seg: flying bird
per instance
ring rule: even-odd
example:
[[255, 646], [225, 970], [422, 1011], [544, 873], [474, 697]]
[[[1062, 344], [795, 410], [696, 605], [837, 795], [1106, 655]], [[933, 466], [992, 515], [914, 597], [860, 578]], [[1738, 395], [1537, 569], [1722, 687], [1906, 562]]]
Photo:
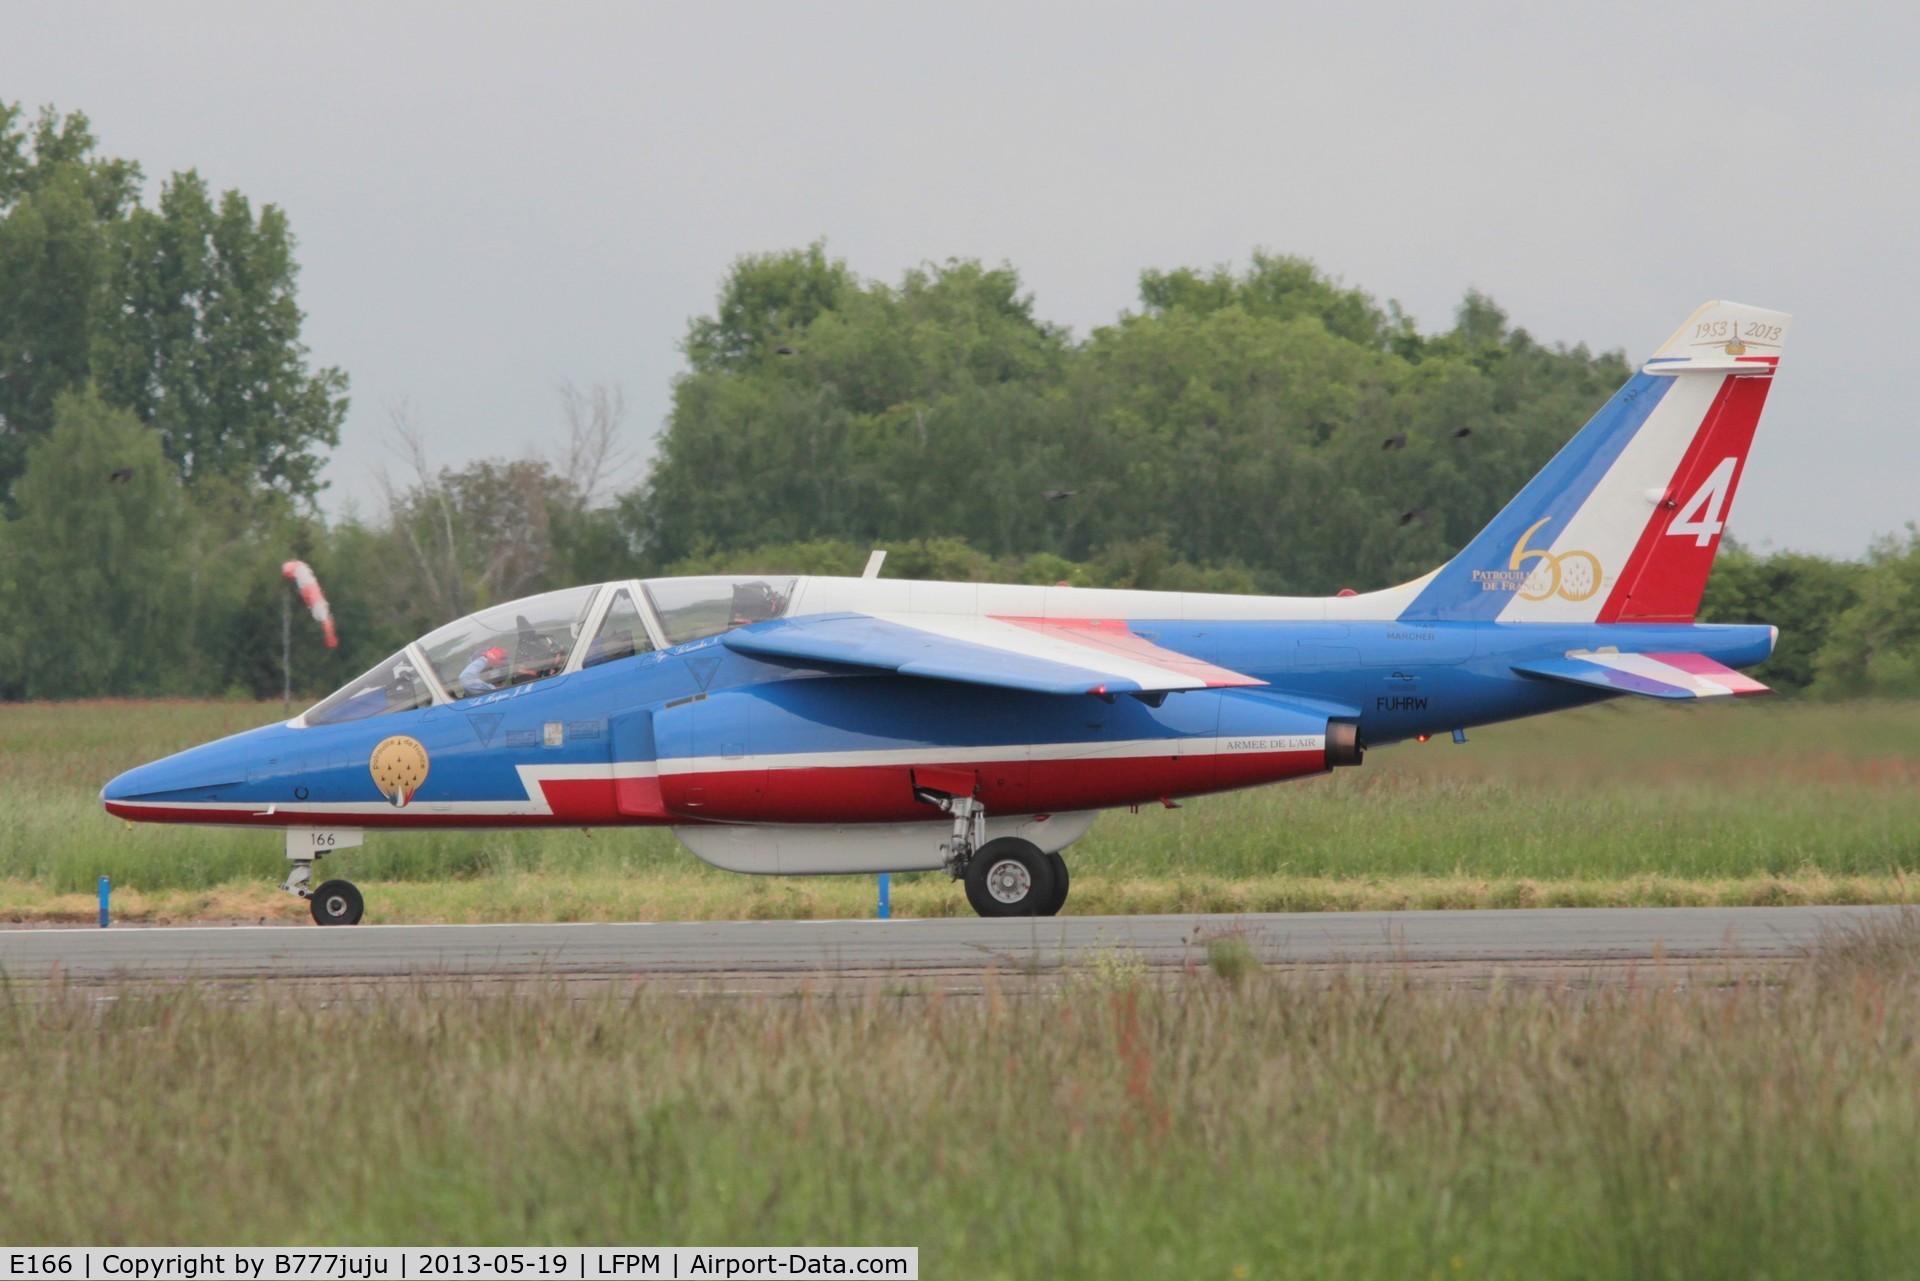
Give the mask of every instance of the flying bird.
[[1468, 426], [1461, 426], [1453, 429], [1448, 433], [1451, 439], [1463, 439], [1471, 435], [1474, 430]]
[[782, 356], [794, 356], [798, 354], [797, 350], [791, 346], [781, 345], [774, 348], [774, 354]]
[[1417, 507], [1401, 514], [1397, 523], [1399, 527], [1405, 527], [1415, 522], [1424, 520], [1427, 511], [1427, 507]]
[[111, 472], [108, 477], [109, 483], [126, 485], [130, 483], [135, 469], [131, 467], [124, 467]]
[[1050, 489], [1043, 492], [1043, 496], [1046, 501], [1053, 502], [1076, 496], [1078, 491], [1058, 489]]
[[1385, 438], [1380, 446], [1383, 451], [1389, 451], [1403, 449], [1407, 442], [1407, 437], [1403, 432]]

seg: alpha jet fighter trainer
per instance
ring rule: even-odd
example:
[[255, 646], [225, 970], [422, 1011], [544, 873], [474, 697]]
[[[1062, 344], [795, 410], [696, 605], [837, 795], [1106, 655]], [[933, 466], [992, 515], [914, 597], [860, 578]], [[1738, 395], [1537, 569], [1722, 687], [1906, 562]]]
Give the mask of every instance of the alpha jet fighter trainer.
[[202, 746], [122, 774], [102, 790], [106, 810], [129, 820], [285, 828], [292, 890], [323, 925], [358, 922], [362, 895], [342, 879], [309, 888], [312, 864], [380, 829], [665, 825], [706, 862], [737, 872], [792, 875], [945, 869], [983, 916], [1056, 914], [1068, 895], [1063, 849], [1087, 832], [1100, 810], [1263, 784], [1359, 764], [1366, 747], [1630, 695], [1685, 700], [1766, 692], [1735, 669], [1765, 660], [1778, 634], [1768, 626], [1704, 626], [1693, 622], [1785, 336], [1787, 315], [1719, 301], [1701, 307], [1476, 538], [1437, 572], [1390, 590], [1320, 599], [813, 577], [712, 577], [610, 582], [537, 596], [472, 615], [417, 640], [294, 719]]

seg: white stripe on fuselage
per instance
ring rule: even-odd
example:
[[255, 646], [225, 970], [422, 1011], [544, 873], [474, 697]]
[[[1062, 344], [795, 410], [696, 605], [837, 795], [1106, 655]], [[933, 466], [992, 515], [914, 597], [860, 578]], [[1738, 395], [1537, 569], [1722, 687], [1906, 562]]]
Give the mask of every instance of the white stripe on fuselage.
[[720, 773], [759, 769], [779, 770], [1021, 762], [1088, 761], [1314, 751], [1325, 750], [1325, 735], [1258, 736], [1246, 735], [1214, 738], [1198, 737], [954, 748], [926, 747], [754, 755], [663, 758], [657, 764], [662, 775]]

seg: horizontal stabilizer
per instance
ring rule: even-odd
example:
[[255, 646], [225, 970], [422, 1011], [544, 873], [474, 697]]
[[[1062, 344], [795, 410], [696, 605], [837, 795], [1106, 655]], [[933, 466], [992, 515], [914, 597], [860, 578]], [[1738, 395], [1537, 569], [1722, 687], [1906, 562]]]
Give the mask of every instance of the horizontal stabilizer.
[[1515, 664], [1513, 670], [1519, 673], [1607, 690], [1665, 699], [1687, 699], [1764, 694], [1772, 692], [1767, 686], [1699, 653], [1628, 654], [1615, 652], [1575, 651], [1562, 658]]
[[835, 614], [766, 621], [726, 633], [723, 644], [736, 652], [760, 658], [868, 667], [905, 675], [1053, 694], [1121, 694], [1262, 685], [1266, 682], [1155, 645], [1117, 620], [1068, 620], [920, 615], [895, 617], [860, 614]]

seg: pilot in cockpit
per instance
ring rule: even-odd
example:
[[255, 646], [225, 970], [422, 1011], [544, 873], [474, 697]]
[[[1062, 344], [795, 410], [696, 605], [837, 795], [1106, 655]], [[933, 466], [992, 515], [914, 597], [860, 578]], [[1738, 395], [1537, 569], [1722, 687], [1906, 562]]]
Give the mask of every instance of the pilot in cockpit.
[[505, 667], [508, 657], [507, 651], [496, 644], [477, 652], [459, 674], [458, 680], [462, 694], [468, 696], [484, 695], [495, 691], [506, 674]]

